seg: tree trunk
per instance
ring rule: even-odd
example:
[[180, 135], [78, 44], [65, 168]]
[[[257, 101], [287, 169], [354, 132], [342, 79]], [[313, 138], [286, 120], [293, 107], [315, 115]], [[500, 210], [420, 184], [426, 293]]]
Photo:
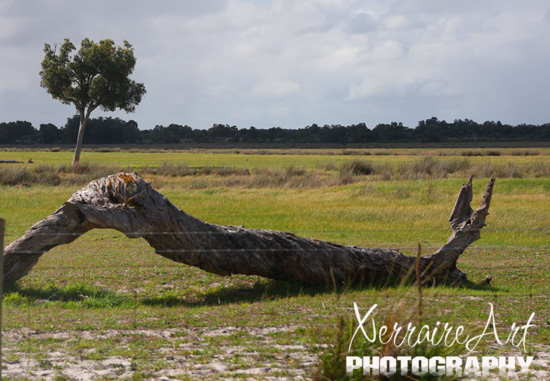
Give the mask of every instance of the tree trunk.
[[72, 166], [74, 166], [78, 164], [80, 159], [80, 156], [82, 148], [85, 129], [86, 126], [89, 118], [89, 113], [85, 114], [84, 110], [80, 110], [80, 120], [78, 133], [77, 138], [77, 142], [74, 155]]
[[[14, 282], [27, 274], [43, 253], [58, 245], [69, 243], [93, 228], [108, 228], [120, 231], [130, 238], [144, 238], [158, 254], [174, 261], [197, 267], [209, 272], [222, 275], [241, 274], [256, 275], [279, 280], [294, 280], [307, 284], [336, 284], [361, 282], [367, 284], [395, 279], [407, 279], [415, 269], [416, 258], [407, 256], [394, 249], [360, 248], [300, 237], [290, 233], [259, 229], [247, 229], [237, 226], [223, 226], [206, 223], [180, 210], [135, 173], [121, 173], [93, 181], [72, 195], [64, 205], [48, 217], [32, 226], [25, 234], [6, 248], [4, 278], [8, 282]], [[450, 218], [452, 234], [447, 243], [436, 252], [420, 259], [423, 281], [457, 283], [466, 280], [466, 275], [456, 268], [458, 257], [471, 243], [478, 239], [487, 215], [494, 183], [493, 178], [487, 185], [481, 206], [475, 211], [471, 210], [472, 182], [463, 185]]]

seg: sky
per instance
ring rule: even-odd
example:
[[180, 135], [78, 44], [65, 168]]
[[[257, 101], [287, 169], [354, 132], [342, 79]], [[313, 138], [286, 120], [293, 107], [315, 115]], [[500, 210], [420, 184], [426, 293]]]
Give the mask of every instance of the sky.
[[331, 0], [154, 0], [97, 0], [92, 2], [76, 0], [0, 0], [0, 122], [29, 120], [37, 129], [42, 122], [62, 126], [77, 110], [54, 99], [40, 85], [39, 73], [45, 43], [56, 44], [68, 38], [78, 47], [83, 38], [97, 41], [110, 37], [119, 46], [125, 39], [133, 45], [137, 63], [131, 78], [146, 85], [147, 93], [134, 113], [93, 111], [92, 117], [109, 116], [135, 120], [141, 130], [174, 123], [204, 129], [216, 123], [259, 128], [300, 128], [311, 125], [366, 123], [371, 130], [379, 123], [401, 122], [410, 128], [433, 116], [441, 120], [470, 119], [480, 122], [489, 120], [512, 124], [526, 123], [541, 124], [550, 122], [550, 3], [546, 0], [509, 1], [505, 0], [391, 0], [387, 1]]

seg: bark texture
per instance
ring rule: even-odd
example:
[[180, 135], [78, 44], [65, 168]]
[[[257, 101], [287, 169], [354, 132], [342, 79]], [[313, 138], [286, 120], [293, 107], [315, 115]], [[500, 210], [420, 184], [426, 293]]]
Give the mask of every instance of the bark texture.
[[74, 154], [72, 166], [76, 166], [79, 163], [81, 154], [85, 129], [89, 119], [90, 115], [94, 108], [89, 107], [86, 113], [84, 108], [79, 110], [80, 116], [80, 120], [78, 132], [77, 137], [77, 141]]
[[[247, 229], [237, 226], [224, 226], [207, 223], [180, 210], [165, 197], [153, 189], [150, 184], [135, 173], [121, 173], [93, 181], [72, 195], [64, 205], [48, 217], [32, 226], [23, 236], [5, 248], [4, 281], [14, 282], [27, 274], [45, 252], [58, 245], [69, 243], [93, 228], [116, 229], [130, 238], [143, 238], [152, 246], [157, 254], [177, 262], [198, 267], [206, 271], [221, 275], [241, 274], [256, 275], [279, 280], [294, 280], [307, 284], [358, 282], [368, 283], [409, 277], [416, 268], [416, 257], [409, 257], [394, 249], [364, 248], [343, 245], [297, 236], [291, 233], [259, 229]], [[470, 206], [472, 195], [472, 182], [463, 185], [450, 218], [452, 233], [447, 243], [436, 252], [420, 259], [423, 283], [427, 281], [454, 283], [464, 281], [467, 276], [455, 267], [460, 254], [473, 242], [480, 238], [480, 230], [485, 224], [494, 183], [494, 179], [487, 184], [481, 205], [475, 212]]]

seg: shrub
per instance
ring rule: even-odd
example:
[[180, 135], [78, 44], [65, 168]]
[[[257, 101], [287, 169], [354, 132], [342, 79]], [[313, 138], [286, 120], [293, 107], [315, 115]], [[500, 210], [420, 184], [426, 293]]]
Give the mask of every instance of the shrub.
[[357, 160], [352, 161], [344, 163], [340, 169], [340, 176], [343, 177], [347, 176], [370, 175], [375, 173], [375, 168], [373, 164], [367, 161]]
[[325, 171], [334, 171], [338, 170], [338, 168], [336, 164], [332, 161], [331, 161], [321, 164], [318, 165], [318, 168]]
[[22, 166], [11, 166], [7, 167], [3, 165], [0, 169], [0, 184], [12, 186], [17, 185], [28, 185], [32, 180], [32, 176], [30, 172], [26, 168]]
[[55, 186], [61, 184], [61, 179], [59, 176], [51, 166], [42, 165], [35, 167], [32, 170], [22, 166], [6, 167], [0, 167], [0, 184], [10, 186], [24, 185], [27, 186], [34, 184]]
[[440, 161], [438, 167], [440, 168], [442, 172], [446, 174], [450, 174], [461, 171], [466, 170], [470, 167], [470, 163], [471, 162], [466, 159], [451, 159], [447, 160]]
[[58, 174], [54, 173], [56, 172], [50, 171], [52, 172], [47, 172], [39, 173], [36, 178], [35, 182], [38, 184], [42, 185], [55, 186], [60, 185], [61, 181], [61, 179]]
[[550, 177], [550, 165], [547, 164], [542, 162], [534, 162], [536, 163], [531, 163], [528, 167], [529, 172], [535, 177]]
[[177, 165], [165, 162], [164, 161], [161, 165], [154, 169], [153, 168], [153, 173], [165, 176], [178, 177], [183, 177], [191, 175], [195, 173], [186, 165], [184, 164], [177, 164]]
[[466, 150], [461, 152], [461, 156], [483, 156], [482, 152], [480, 151]]
[[223, 167], [222, 167], [217, 167], [219, 168], [214, 168], [212, 169], [212, 173], [218, 176], [226, 177], [231, 176], [248, 176], [250, 175], [250, 171], [246, 168]]
[[540, 155], [540, 152], [536, 150], [514, 150], [510, 152], [510, 155], [515, 156], [523, 156], [536, 155]]
[[397, 170], [397, 174], [400, 178], [405, 179], [419, 179], [430, 176], [434, 173], [437, 163], [431, 156], [426, 156], [421, 159], [416, 161], [412, 163], [408, 163], [400, 165]]
[[285, 177], [286, 179], [297, 176], [303, 176], [307, 173], [306, 169], [299, 167], [296, 166], [292, 164], [289, 167], [285, 168]]

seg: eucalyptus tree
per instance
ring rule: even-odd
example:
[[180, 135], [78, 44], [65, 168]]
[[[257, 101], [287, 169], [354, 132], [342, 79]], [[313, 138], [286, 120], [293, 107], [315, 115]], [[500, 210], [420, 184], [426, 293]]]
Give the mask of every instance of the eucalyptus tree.
[[41, 84], [54, 99], [58, 99], [64, 104], [73, 104], [80, 116], [80, 122], [73, 162], [73, 166], [79, 162], [85, 129], [91, 113], [98, 108], [110, 112], [120, 109], [129, 113], [134, 111], [146, 92], [145, 86], [130, 79], [136, 62], [132, 45], [124, 40], [123, 46], [116, 46], [113, 40], [109, 39], [102, 40], [97, 43], [87, 38], [81, 42], [80, 48], [77, 52], [73, 43], [67, 38], [60, 46], [52, 46], [46, 43], [44, 49], [45, 55], [40, 73]]

